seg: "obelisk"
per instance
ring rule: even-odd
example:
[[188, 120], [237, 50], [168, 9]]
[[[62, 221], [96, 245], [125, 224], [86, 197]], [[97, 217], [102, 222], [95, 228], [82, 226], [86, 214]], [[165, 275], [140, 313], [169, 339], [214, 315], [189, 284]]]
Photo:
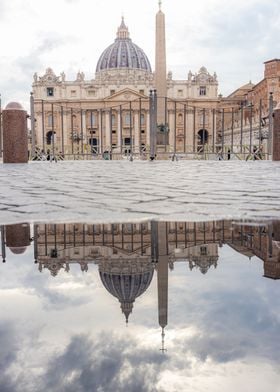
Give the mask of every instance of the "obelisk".
[[166, 67], [166, 54], [165, 31], [165, 16], [161, 9], [161, 0], [159, 2], [159, 10], [156, 16], [156, 40], [155, 63], [155, 87], [157, 91], [158, 102], [157, 103], [157, 125], [163, 124], [164, 126], [166, 121], [165, 116], [165, 98], [167, 95]]

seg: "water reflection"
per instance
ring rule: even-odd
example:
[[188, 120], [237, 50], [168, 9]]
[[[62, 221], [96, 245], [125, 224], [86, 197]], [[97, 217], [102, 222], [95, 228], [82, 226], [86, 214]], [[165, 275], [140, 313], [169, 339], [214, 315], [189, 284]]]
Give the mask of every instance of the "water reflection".
[[[126, 361], [137, 366], [141, 363], [143, 372], [136, 384], [114, 387], [103, 380], [95, 388], [89, 383], [91, 389], [81, 388], [81, 380], [76, 384], [76, 390], [159, 391], [182, 390], [189, 381], [179, 372], [183, 369], [194, 382], [197, 375], [191, 374], [191, 369], [198, 368], [199, 360], [208, 371], [213, 371], [214, 363], [222, 364], [226, 376], [230, 379], [232, 369], [226, 369], [227, 362], [239, 365], [238, 371], [246, 371], [244, 363], [247, 354], [254, 366], [250, 371], [256, 371], [259, 359], [273, 363], [279, 361], [279, 346], [277, 338], [279, 331], [279, 302], [276, 288], [266, 284], [280, 279], [280, 221], [275, 221], [259, 225], [225, 221], [204, 222], [156, 222], [113, 224], [46, 224], [1, 226], [1, 240], [2, 258], [6, 263], [2, 269], [2, 273], [17, 260], [30, 261], [29, 275], [39, 279], [32, 287], [38, 287], [39, 297], [50, 296], [53, 309], [48, 308], [49, 317], [58, 318], [58, 311], [63, 313], [59, 323], [46, 321], [47, 328], [40, 327], [47, 335], [52, 328], [62, 341], [67, 334], [70, 343], [64, 342], [65, 350], [60, 356], [48, 354], [47, 369], [43, 390], [74, 390], [58, 382], [56, 386], [49, 380], [58, 377], [58, 371], [74, 380], [73, 374], [82, 372], [82, 367], [90, 367], [92, 378], [98, 378], [92, 367], [96, 360], [89, 351], [89, 347], [100, 355], [110, 356], [109, 350], [118, 361]], [[98, 268], [99, 284], [93, 293], [100, 295], [90, 300], [99, 302], [102, 309], [98, 314], [104, 321], [93, 319], [85, 325], [88, 316], [86, 306], [88, 299], [67, 302], [66, 296], [71, 297], [74, 284], [67, 286], [65, 298], [60, 297], [44, 287], [42, 276], [64, 285], [63, 278], [76, 273], [78, 267], [86, 276]], [[118, 301], [120, 308], [116, 307], [126, 323], [136, 312], [139, 318], [134, 323], [133, 335], [128, 333], [122, 338], [114, 334], [117, 329], [114, 312], [111, 317], [102, 298], [103, 293], [110, 293], [114, 301]], [[94, 342], [87, 334], [94, 322], [101, 333], [106, 323], [111, 323], [112, 335], [101, 335]], [[161, 333], [161, 347], [158, 332], [147, 340], [142, 332], [146, 328], [153, 330], [153, 315], [156, 311]], [[172, 389], [170, 382], [165, 385], [164, 373], [168, 370], [165, 359], [178, 375], [177, 386]], [[250, 282], [251, 267], [243, 262], [255, 258], [261, 266], [257, 271], [261, 280]], [[140, 387], [147, 371], [143, 359], [153, 364], [158, 371]], [[280, 378], [270, 369], [265, 380], [271, 378], [270, 385], [273, 391], [272, 381]], [[156, 308], [151, 305], [153, 294], [150, 290], [153, 284], [157, 292]], [[55, 337], [39, 344], [45, 351], [48, 344], [54, 345]], [[69, 363], [76, 363], [82, 360], [83, 366], [69, 370]], [[157, 356], [151, 357], [151, 352], [159, 352], [159, 348], [165, 354], [160, 360]], [[238, 290], [230, 291], [231, 280], [237, 282]], [[201, 378], [196, 389], [202, 392], [205, 388]], [[172, 320], [167, 341], [168, 313]], [[9, 340], [2, 330], [0, 325], [0, 339]], [[242, 261], [230, 264], [226, 269], [227, 259]], [[30, 281], [26, 274], [24, 285], [30, 288]], [[29, 327], [28, 332], [34, 341], [33, 327]], [[8, 289], [18, 290], [20, 284], [15, 284]], [[235, 390], [223, 382], [223, 387], [230, 391]], [[188, 278], [182, 278], [188, 266]], [[122, 380], [124, 376], [119, 368], [117, 372]], [[259, 391], [257, 384], [250, 390]], [[25, 325], [17, 320], [13, 325]], [[14, 350], [12, 342], [7, 351]], [[207, 390], [219, 391], [224, 389], [214, 388]], [[158, 386], [153, 389], [154, 382], [159, 382]], [[139, 334], [141, 338], [137, 340], [134, 334]], [[36, 276], [34, 266], [39, 269]], [[148, 340], [148, 347], [142, 345]], [[77, 287], [81, 291], [87, 287]], [[184, 379], [183, 386], [178, 381]], [[56, 307], [61, 301], [61, 308]]]
[[15, 254], [23, 254], [33, 239], [34, 249], [34, 258], [40, 272], [47, 268], [54, 278], [61, 271], [69, 272], [72, 264], [79, 264], [82, 272], [87, 272], [90, 264], [98, 264], [100, 278], [107, 291], [119, 300], [123, 312], [127, 321], [132, 310], [135, 299], [144, 293], [152, 281], [155, 268], [157, 272], [159, 314], [159, 323], [163, 329], [167, 324], [168, 280], [168, 270], [174, 270], [174, 263], [181, 262], [187, 262], [190, 270], [197, 269], [203, 274], [207, 273], [210, 268], [217, 268], [219, 257], [219, 248], [226, 244], [237, 252], [250, 258], [256, 255], [263, 261], [263, 276], [267, 278], [280, 279], [280, 220], [260, 225], [239, 223], [232, 221], [189, 222], [158, 222], [153, 221], [144, 223], [104, 224], [35, 224], [33, 228], [33, 238], [30, 238], [30, 224], [1, 226], [1, 242], [3, 263], [6, 261], [6, 246]]

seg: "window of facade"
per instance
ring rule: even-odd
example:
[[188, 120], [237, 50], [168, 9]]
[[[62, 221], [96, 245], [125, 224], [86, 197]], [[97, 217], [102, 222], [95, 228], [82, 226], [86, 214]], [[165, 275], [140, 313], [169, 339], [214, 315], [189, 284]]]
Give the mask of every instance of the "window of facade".
[[72, 124], [71, 127], [73, 125], [74, 128], [78, 127], [77, 126], [77, 119], [76, 115], [72, 115], [71, 124]]
[[140, 121], [141, 125], [145, 125], [145, 115], [143, 114], [141, 114], [141, 118]]
[[110, 90], [110, 95], [111, 95], [115, 94], [115, 90]]
[[206, 86], [200, 86], [199, 89], [199, 95], [202, 96], [206, 96]]
[[125, 116], [125, 125], [130, 125], [130, 113], [126, 113]]
[[87, 94], [88, 92], [88, 96], [96, 96], [96, 91], [94, 90], [88, 90]]
[[201, 245], [200, 250], [201, 255], [207, 255], [207, 247], [206, 246], [202, 246]]
[[183, 120], [183, 115], [180, 113], [178, 116], [178, 123], [181, 124], [182, 124]]
[[124, 145], [127, 145], [125, 146], [130, 145], [131, 141], [132, 140], [128, 137], [126, 138], [124, 138]]
[[52, 114], [50, 114], [49, 116], [48, 114], [47, 121], [48, 127], [52, 127], [53, 119]]
[[200, 126], [203, 126], [208, 124], [208, 115], [206, 111], [203, 114], [203, 110], [199, 115], [199, 120]]
[[96, 126], [96, 117], [95, 113], [91, 112], [90, 115], [90, 123], [91, 127]]
[[139, 93], [144, 95], [144, 90], [140, 89], [139, 92]]
[[111, 119], [112, 126], [115, 126], [116, 124], [116, 118], [115, 114], [112, 114]]
[[47, 95], [49, 97], [53, 97], [54, 95], [54, 88], [52, 87], [47, 87], [47, 91], [46, 89]]
[[178, 97], [183, 97], [183, 90], [179, 89], [181, 90], [178, 90], [177, 95], [178, 93]]
[[71, 97], [75, 97], [76, 95], [76, 90], [71, 90]]

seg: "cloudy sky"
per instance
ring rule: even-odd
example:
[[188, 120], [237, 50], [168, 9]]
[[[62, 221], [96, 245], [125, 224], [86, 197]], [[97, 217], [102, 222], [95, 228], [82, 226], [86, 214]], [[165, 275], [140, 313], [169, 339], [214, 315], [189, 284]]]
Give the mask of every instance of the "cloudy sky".
[[[73, 79], [79, 70], [83, 71], [88, 79], [93, 79], [98, 59], [104, 49], [113, 42], [117, 28], [123, 14], [134, 42], [145, 50], [154, 69], [154, 42], [155, 14], [158, 8], [158, 0], [118, 0], [58, 0], [54, 1], [38, 0], [0, 0], [0, 22], [1, 44], [0, 70], [1, 74], [0, 89], [4, 106], [10, 100], [17, 100], [27, 105], [34, 72], [42, 74], [47, 67], [51, 67], [58, 74], [64, 70], [68, 79]], [[212, 73], [217, 72], [220, 85], [220, 91], [224, 96], [251, 79], [254, 83], [262, 79], [263, 71], [263, 62], [272, 58], [280, 57], [280, 0], [202, 0], [195, 2], [183, 0], [163, 0], [163, 10], [166, 16], [167, 59], [168, 69], [173, 72], [173, 77], [180, 79], [185, 78], [190, 68], [195, 73], [203, 64]]]

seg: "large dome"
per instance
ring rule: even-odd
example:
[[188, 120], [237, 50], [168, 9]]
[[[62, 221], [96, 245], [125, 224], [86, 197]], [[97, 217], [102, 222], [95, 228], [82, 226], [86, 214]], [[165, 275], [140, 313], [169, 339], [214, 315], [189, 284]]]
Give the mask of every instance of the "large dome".
[[97, 63], [96, 72], [99, 72], [105, 70], [124, 68], [135, 69], [141, 69], [152, 73], [150, 63], [144, 51], [135, 44], [132, 41], [129, 37], [128, 29], [124, 22], [122, 17], [122, 21], [117, 33], [117, 37], [114, 43], [104, 50]]

